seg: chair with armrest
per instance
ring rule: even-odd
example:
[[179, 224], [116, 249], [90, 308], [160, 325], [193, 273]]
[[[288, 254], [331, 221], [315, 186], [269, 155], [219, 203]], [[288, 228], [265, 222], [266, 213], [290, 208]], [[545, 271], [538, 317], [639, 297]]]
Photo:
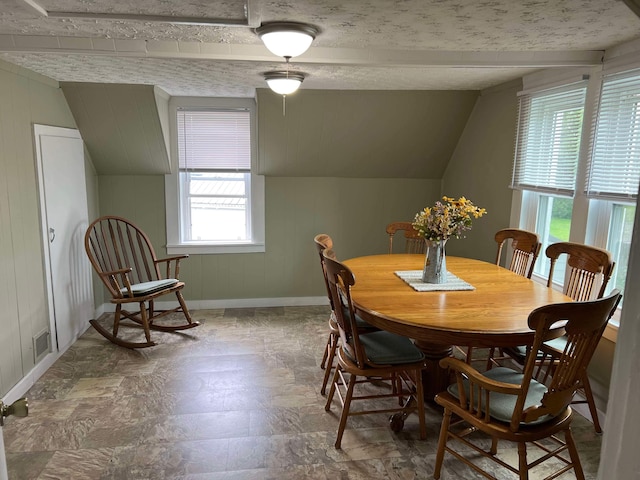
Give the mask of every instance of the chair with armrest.
[[[548, 246], [545, 252], [550, 261], [550, 270], [546, 285], [551, 288], [553, 283], [553, 274], [558, 258], [562, 255], [567, 255], [567, 265], [568, 269], [563, 286], [563, 293], [576, 301], [585, 301], [603, 297], [608, 283], [611, 277], [615, 264], [610, 253], [606, 250], [591, 246], [569, 242], [559, 242]], [[580, 382], [579, 389], [583, 392], [585, 400], [577, 399], [572, 403], [587, 403], [597, 434], [602, 432], [588, 376], [586, 370]], [[529, 351], [528, 347], [521, 346], [503, 349], [504, 353], [520, 364], [524, 364]], [[561, 352], [564, 347], [565, 338], [560, 337], [549, 344]]]
[[[333, 398], [337, 394], [342, 407], [335, 448], [340, 449], [344, 431], [349, 416], [382, 413], [394, 413], [391, 418], [391, 427], [396, 431], [402, 429], [405, 416], [414, 411], [418, 412], [420, 439], [426, 439], [424, 396], [422, 381], [422, 371], [425, 367], [425, 356], [413, 343], [409, 338], [381, 330], [364, 334], [360, 334], [356, 319], [356, 311], [351, 299], [351, 289], [355, 283], [355, 279], [348, 267], [336, 260], [332, 251], [324, 251], [324, 259], [330, 293], [335, 309], [335, 315], [340, 337], [340, 346], [337, 356], [337, 364], [325, 406], [325, 411], [330, 411]], [[383, 391], [362, 388], [368, 383], [378, 383], [381, 378], [391, 380], [391, 385]], [[367, 406], [374, 407], [371, 402], [380, 399], [397, 400], [386, 407], [367, 410]], [[362, 409], [353, 410], [351, 404], [356, 401], [361, 401]]]
[[[536, 332], [532, 348], [541, 352], [541, 358], [531, 355], [527, 358], [522, 373], [502, 366], [481, 373], [459, 359], [447, 358], [441, 360], [440, 365], [454, 373], [456, 381], [446, 391], [436, 395], [435, 401], [444, 408], [444, 412], [436, 457], [434, 478], [439, 480], [445, 452], [451, 453], [471, 468], [488, 478], [497, 478], [467, 457], [478, 458], [478, 454], [519, 475], [519, 479], [527, 479], [529, 470], [551, 458], [558, 459], [561, 466], [559, 471], [545, 478], [552, 478], [572, 468], [578, 479], [585, 479], [570, 428], [572, 417], [571, 400], [579, 385], [606, 325], [622, 296], [617, 290], [606, 298], [585, 302], [572, 302], [548, 305], [535, 309], [529, 316], [527, 325]], [[517, 442], [519, 460], [517, 467], [496, 456], [499, 439]], [[490, 448], [486, 449], [468, 438], [468, 434], [477, 431], [483, 432], [491, 438]], [[563, 333], [566, 339], [565, 347], [560, 353], [548, 345], [549, 341]], [[527, 446], [530, 442], [542, 450], [542, 456], [531, 462], [527, 459]], [[452, 443], [465, 445], [464, 450], [453, 450]], [[566, 449], [569, 454], [569, 460], [562, 454]], [[564, 433], [564, 442], [558, 436]], [[452, 415], [457, 418], [452, 423]]]
[[[537, 258], [539, 254], [541, 246], [538, 235], [536, 233], [514, 228], [500, 229], [495, 235], [495, 240], [498, 246], [495, 264], [500, 265], [503, 252], [503, 248], [511, 239], [510, 246], [511, 259], [509, 263], [508, 269], [513, 272], [519, 275], [527, 278], [531, 278]], [[491, 348], [488, 353], [487, 364], [486, 368], [489, 369], [500, 360], [506, 358], [502, 351], [500, 357], [495, 357], [496, 348]], [[472, 352], [472, 347], [468, 347], [465, 358], [468, 364], [473, 361]]]
[[426, 252], [426, 244], [423, 238], [418, 235], [418, 231], [415, 230], [411, 222], [394, 222], [387, 225], [386, 230], [389, 237], [389, 254], [393, 253], [393, 241], [396, 233], [399, 231], [403, 232], [405, 241], [405, 253], [412, 254], [420, 254]]
[[[111, 303], [115, 304], [115, 311], [111, 333], [96, 320], [90, 320], [91, 325], [101, 334], [113, 343], [128, 348], [142, 348], [157, 345], [152, 340], [150, 330], [156, 330], [169, 332], [197, 327], [199, 323], [192, 320], [182, 295], [185, 284], [179, 280], [180, 261], [189, 255], [182, 255], [158, 260], [148, 236], [128, 220], [115, 216], [105, 216], [97, 219], [89, 226], [85, 234], [85, 250], [94, 269], [111, 295]], [[142, 327], [145, 339], [139, 342], [130, 341], [118, 336], [122, 318], [135, 322], [133, 326]], [[176, 294], [178, 306], [168, 310], [159, 310], [154, 308], [155, 299], [170, 294]], [[159, 319], [175, 312], [183, 313], [185, 321], [181, 323], [172, 322], [162, 324], [156, 323]], [[137, 304], [139, 310], [131, 313], [122, 307], [128, 304]]]

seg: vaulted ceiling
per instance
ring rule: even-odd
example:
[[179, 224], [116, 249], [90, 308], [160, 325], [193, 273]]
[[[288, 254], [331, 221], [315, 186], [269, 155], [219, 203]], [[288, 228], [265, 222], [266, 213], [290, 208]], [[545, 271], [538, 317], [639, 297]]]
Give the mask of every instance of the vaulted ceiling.
[[135, 0], [0, 0], [0, 58], [61, 81], [157, 85], [171, 95], [254, 96], [256, 88], [265, 87], [262, 72], [283, 68], [283, 60], [269, 53], [253, 30], [266, 21], [298, 21], [316, 25], [321, 31], [308, 52], [294, 59], [291, 68], [307, 73], [302, 89], [401, 90], [477, 90], [496, 85], [541, 68], [599, 64], [605, 49], [640, 37], [640, 19], [620, 0], [328, 0]]

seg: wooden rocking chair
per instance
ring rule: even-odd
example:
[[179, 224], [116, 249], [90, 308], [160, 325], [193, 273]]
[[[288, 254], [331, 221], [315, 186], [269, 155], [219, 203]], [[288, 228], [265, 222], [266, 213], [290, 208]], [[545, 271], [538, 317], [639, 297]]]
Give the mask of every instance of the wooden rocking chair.
[[[180, 260], [189, 256], [183, 255], [157, 260], [152, 244], [146, 234], [126, 219], [115, 216], [104, 216], [96, 220], [89, 226], [85, 235], [85, 249], [93, 267], [111, 295], [111, 302], [116, 305], [112, 334], [95, 320], [90, 320], [90, 324], [102, 335], [115, 344], [131, 349], [149, 347], [157, 344], [151, 340], [150, 330], [157, 330], [169, 332], [197, 327], [200, 323], [192, 321], [181, 292], [185, 284], [178, 279]], [[142, 327], [146, 340], [142, 342], [132, 342], [117, 337], [121, 318], [125, 318], [134, 322], [134, 326]], [[174, 292], [180, 305], [170, 310], [154, 310], [154, 299]], [[174, 312], [182, 312], [187, 322], [177, 325], [158, 325], [155, 320]], [[139, 308], [138, 312], [129, 312], [122, 307], [130, 303], [138, 304]], [[161, 273], [160, 265], [164, 265]]]

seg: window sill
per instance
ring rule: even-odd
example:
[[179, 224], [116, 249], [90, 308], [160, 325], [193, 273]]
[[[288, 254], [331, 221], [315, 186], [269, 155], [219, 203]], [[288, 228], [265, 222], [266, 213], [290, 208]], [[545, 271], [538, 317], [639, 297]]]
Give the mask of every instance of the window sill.
[[169, 255], [182, 254], [230, 254], [253, 253], [263, 253], [266, 251], [264, 243], [244, 243], [242, 244], [189, 244], [167, 245], [167, 252]]

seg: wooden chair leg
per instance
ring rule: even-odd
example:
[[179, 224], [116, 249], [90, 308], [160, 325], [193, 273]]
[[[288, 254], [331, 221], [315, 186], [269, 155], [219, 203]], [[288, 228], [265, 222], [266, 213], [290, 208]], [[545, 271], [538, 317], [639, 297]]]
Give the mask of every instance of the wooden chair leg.
[[445, 410], [443, 416], [443, 420], [441, 426], [438, 443], [435, 465], [434, 474], [434, 479], [437, 480], [440, 478], [441, 469], [443, 462], [445, 450], [448, 438], [448, 432], [451, 419], [452, 412], [446, 409]]
[[585, 480], [584, 472], [583, 472], [578, 453], [577, 448], [570, 429], [568, 428], [565, 432], [565, 440], [569, 453], [573, 466], [575, 475], [578, 480]]
[[333, 337], [332, 333], [330, 333], [327, 340], [320, 366], [323, 370], [325, 369], [325, 365], [328, 357], [328, 353], [331, 347]]
[[333, 378], [325, 406], [325, 411], [330, 411], [331, 405], [335, 392], [337, 383], [339, 380], [340, 370], [340, 366], [337, 364], [334, 374]]
[[593, 422], [595, 431], [599, 434], [603, 432], [599, 421], [598, 414], [589, 380], [586, 370], [582, 379], [582, 387], [583, 387], [586, 399]]
[[186, 319], [188, 324], [192, 324], [193, 322], [188, 309], [185, 302], [181, 291], [179, 289], [176, 293], [177, 298], [180, 305], [183, 313]]
[[526, 445], [523, 441], [518, 444], [519, 468], [519, 474], [520, 480], [528, 480], [529, 477], [528, 472], [527, 454], [526, 449]]
[[420, 439], [425, 440], [427, 435], [426, 426], [425, 416], [424, 399], [424, 390], [422, 380], [422, 371], [418, 369], [415, 373], [416, 397], [417, 409], [417, 413], [419, 418], [420, 434]]
[[349, 380], [347, 390], [345, 397], [338, 429], [337, 440], [336, 438], [335, 447], [337, 449], [341, 449], [341, 442], [346, 425], [349, 414], [351, 400], [352, 400], [354, 390], [356, 383], [357, 377], [355, 374], [351, 374]]
[[326, 386], [330, 377], [336, 352], [338, 342], [338, 338], [332, 333], [329, 340], [331, 344], [329, 348], [325, 348], [325, 352], [327, 355], [324, 378], [323, 379], [323, 383], [321, 389], [321, 394], [325, 396], [326, 390]]
[[139, 303], [140, 311], [141, 323], [143, 327], [145, 335], [147, 342], [151, 342], [150, 334], [150, 330], [146, 307], [145, 302], [141, 302]]
[[119, 328], [119, 321], [120, 323], [122, 305], [117, 303], [116, 308], [114, 315], [113, 330], [113, 337], [117, 337]]

